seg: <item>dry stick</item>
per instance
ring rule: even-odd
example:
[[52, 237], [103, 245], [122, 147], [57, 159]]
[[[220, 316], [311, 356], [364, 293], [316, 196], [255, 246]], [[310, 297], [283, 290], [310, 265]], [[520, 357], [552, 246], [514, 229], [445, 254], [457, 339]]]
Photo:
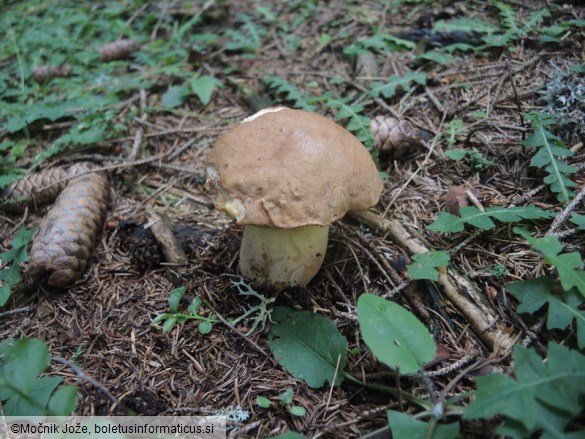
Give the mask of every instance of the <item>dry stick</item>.
[[585, 197], [585, 185], [570, 203], [566, 207], [559, 215], [557, 215], [550, 227], [546, 233], [546, 235], [555, 235], [558, 228], [567, 220], [569, 216], [577, 207], [581, 203]]
[[[130, 160], [134, 160], [138, 157], [142, 142], [144, 133], [144, 128], [140, 123], [139, 125], [134, 138], [132, 149], [128, 157]], [[148, 115], [144, 111], [146, 104], [146, 93], [144, 89], [140, 89], [140, 111], [141, 115], [139, 119], [142, 122], [146, 122]]]
[[[474, 285], [463, 276], [448, 267], [445, 272], [441, 272], [437, 282], [442, 288], [446, 297], [450, 300], [467, 319], [473, 327], [490, 346], [494, 352], [501, 350], [508, 351], [512, 346], [517, 338], [517, 336], [512, 337], [501, 331], [497, 325], [497, 316], [486, 306], [482, 302], [481, 297]], [[388, 234], [392, 240], [406, 250], [409, 255], [420, 253], [427, 253], [431, 251], [415, 239], [398, 221], [386, 219], [380, 215], [371, 211], [351, 211], [350, 215], [374, 230]], [[460, 291], [464, 291], [472, 300], [464, 296]]]
[[30, 312], [34, 309], [33, 308], [32, 306], [26, 306], [28, 307], [23, 307], [3, 312], [0, 313], [0, 318], [20, 313]]
[[93, 378], [88, 375], [78, 366], [73, 362], [69, 360], [65, 359], [61, 357], [51, 357], [55, 362], [63, 364], [71, 368], [80, 379], [92, 385], [98, 389], [103, 393], [116, 405], [120, 407], [125, 410], [127, 410], [127, 406], [115, 396], [102, 384]]

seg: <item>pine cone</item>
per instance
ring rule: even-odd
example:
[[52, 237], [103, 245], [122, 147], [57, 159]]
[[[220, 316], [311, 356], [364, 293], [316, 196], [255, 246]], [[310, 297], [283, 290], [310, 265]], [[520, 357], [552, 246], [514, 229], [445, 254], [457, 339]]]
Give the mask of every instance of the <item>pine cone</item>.
[[59, 194], [68, 181], [57, 184], [56, 183], [68, 177], [72, 177], [92, 169], [95, 165], [89, 162], [80, 162], [72, 165], [67, 168], [62, 166], [60, 167], [49, 168], [36, 173], [30, 174], [6, 187], [0, 195], [0, 199], [3, 203], [1, 208], [10, 213], [20, 213], [27, 207], [30, 209], [35, 209], [41, 206], [52, 202]]
[[42, 83], [49, 79], [60, 77], [66, 77], [70, 75], [72, 71], [72, 66], [69, 64], [64, 64], [60, 66], [42, 65], [38, 66], [34, 69], [32, 73], [33, 77], [37, 82]]
[[56, 289], [67, 287], [81, 277], [93, 254], [94, 247], [106, 217], [110, 186], [107, 176], [101, 173], [91, 173], [72, 180], [63, 190], [42, 222], [31, 248], [28, 269], [30, 276], [37, 282]]
[[381, 160], [397, 160], [415, 151], [417, 147], [421, 145], [420, 131], [414, 127], [412, 123], [406, 120], [401, 120], [391, 117], [377, 116], [372, 121], [370, 125], [371, 132], [374, 137], [374, 148], [379, 151]]
[[100, 60], [105, 62], [110, 61], [123, 59], [127, 57], [134, 52], [139, 49], [140, 45], [136, 41], [128, 39], [121, 39], [114, 42], [105, 45], [98, 48], [97, 50], [100, 54]]

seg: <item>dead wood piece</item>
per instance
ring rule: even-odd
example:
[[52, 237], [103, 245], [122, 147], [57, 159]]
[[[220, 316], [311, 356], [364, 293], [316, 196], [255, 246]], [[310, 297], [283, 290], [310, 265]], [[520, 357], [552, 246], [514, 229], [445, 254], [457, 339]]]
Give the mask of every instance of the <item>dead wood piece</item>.
[[134, 52], [138, 50], [140, 46], [138, 42], [128, 39], [121, 39], [114, 42], [101, 46], [97, 50], [100, 54], [100, 60], [106, 62], [110, 61], [123, 59], [127, 57]]
[[31, 248], [28, 269], [30, 276], [38, 283], [57, 289], [63, 288], [68, 286], [80, 278], [89, 263], [99, 234], [101, 230], [106, 216], [110, 187], [108, 178], [105, 174], [91, 173], [72, 180], [63, 190], [41, 224]]
[[[480, 294], [471, 282], [451, 268], [447, 268], [446, 272], [441, 273], [437, 282], [442, 288], [445, 295], [465, 317], [479, 334], [490, 346], [494, 352], [507, 353], [511, 348], [517, 337], [506, 334], [497, 326], [497, 318], [492, 311], [483, 302]], [[371, 211], [351, 211], [350, 215], [359, 221], [367, 225], [375, 231], [388, 234], [393, 241], [400, 246], [410, 255], [417, 253], [427, 253], [431, 251], [420, 243], [398, 221], [386, 219]]]
[[0, 199], [3, 203], [2, 208], [9, 213], [21, 213], [25, 208], [34, 209], [52, 202], [66, 185], [68, 177], [72, 177], [92, 169], [95, 165], [89, 162], [80, 162], [67, 167], [60, 166], [46, 169], [39, 172], [30, 174], [15, 182], [4, 189], [0, 195]]
[[149, 221], [148, 222], [147, 227], [149, 227], [158, 243], [166, 262], [170, 264], [178, 266], [185, 265], [187, 261], [187, 257], [182, 247], [173, 230], [173, 227], [170, 222], [169, 219], [157, 213], [151, 211], [146, 214]]

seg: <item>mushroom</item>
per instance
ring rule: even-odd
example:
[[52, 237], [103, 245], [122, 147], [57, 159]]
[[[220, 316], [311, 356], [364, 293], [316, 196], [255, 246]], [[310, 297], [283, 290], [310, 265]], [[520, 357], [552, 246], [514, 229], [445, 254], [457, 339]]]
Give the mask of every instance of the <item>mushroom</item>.
[[345, 215], [348, 210], [365, 210], [377, 203], [382, 190], [382, 183], [376, 167], [368, 151], [350, 132], [324, 117], [313, 113], [281, 107], [264, 109], [246, 119], [216, 140], [206, 167], [208, 189], [216, 194], [215, 207], [228, 213], [237, 223], [245, 226], [240, 250], [239, 269], [242, 275], [259, 285], [279, 290], [292, 285], [306, 286], [322, 265], [327, 246], [329, 224]]

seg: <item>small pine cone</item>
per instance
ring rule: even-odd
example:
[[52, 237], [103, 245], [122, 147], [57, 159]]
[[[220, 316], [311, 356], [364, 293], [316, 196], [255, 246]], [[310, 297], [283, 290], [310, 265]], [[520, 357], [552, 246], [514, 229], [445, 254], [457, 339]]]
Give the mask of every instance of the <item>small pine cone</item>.
[[66, 77], [70, 75], [72, 71], [72, 66], [69, 64], [64, 64], [60, 66], [42, 65], [38, 66], [34, 69], [32, 73], [33, 77], [37, 82], [42, 83], [49, 79], [60, 77]]
[[106, 62], [110, 61], [123, 59], [127, 57], [134, 52], [139, 49], [140, 45], [136, 41], [128, 39], [121, 39], [114, 42], [101, 46], [97, 50], [100, 54], [100, 60]]
[[91, 258], [99, 234], [103, 226], [107, 211], [110, 187], [108, 177], [101, 173], [91, 173], [72, 180], [63, 190], [41, 224], [31, 247], [28, 268], [29, 275], [38, 283], [57, 289], [65, 288], [81, 277]]
[[118, 227], [118, 235], [120, 239], [120, 245], [128, 254], [130, 261], [139, 271], [144, 272], [151, 268], [158, 267], [162, 261], [162, 257], [155, 238], [150, 228], [145, 228], [146, 222], [139, 223], [132, 219], [119, 222]]
[[391, 117], [377, 116], [372, 121], [370, 125], [371, 132], [374, 137], [374, 148], [379, 151], [381, 159], [388, 160], [397, 160], [413, 152], [421, 143], [420, 131], [414, 127], [412, 123], [406, 120], [401, 120]]
[[30, 209], [35, 209], [40, 206], [47, 204], [55, 200], [63, 188], [68, 182], [57, 183], [60, 181], [87, 171], [96, 166], [88, 162], [80, 162], [72, 165], [67, 168], [62, 166], [60, 167], [49, 168], [36, 173], [30, 174], [6, 187], [0, 194], [0, 201], [2, 201], [2, 207], [6, 212], [13, 213], [20, 213], [27, 207]]

